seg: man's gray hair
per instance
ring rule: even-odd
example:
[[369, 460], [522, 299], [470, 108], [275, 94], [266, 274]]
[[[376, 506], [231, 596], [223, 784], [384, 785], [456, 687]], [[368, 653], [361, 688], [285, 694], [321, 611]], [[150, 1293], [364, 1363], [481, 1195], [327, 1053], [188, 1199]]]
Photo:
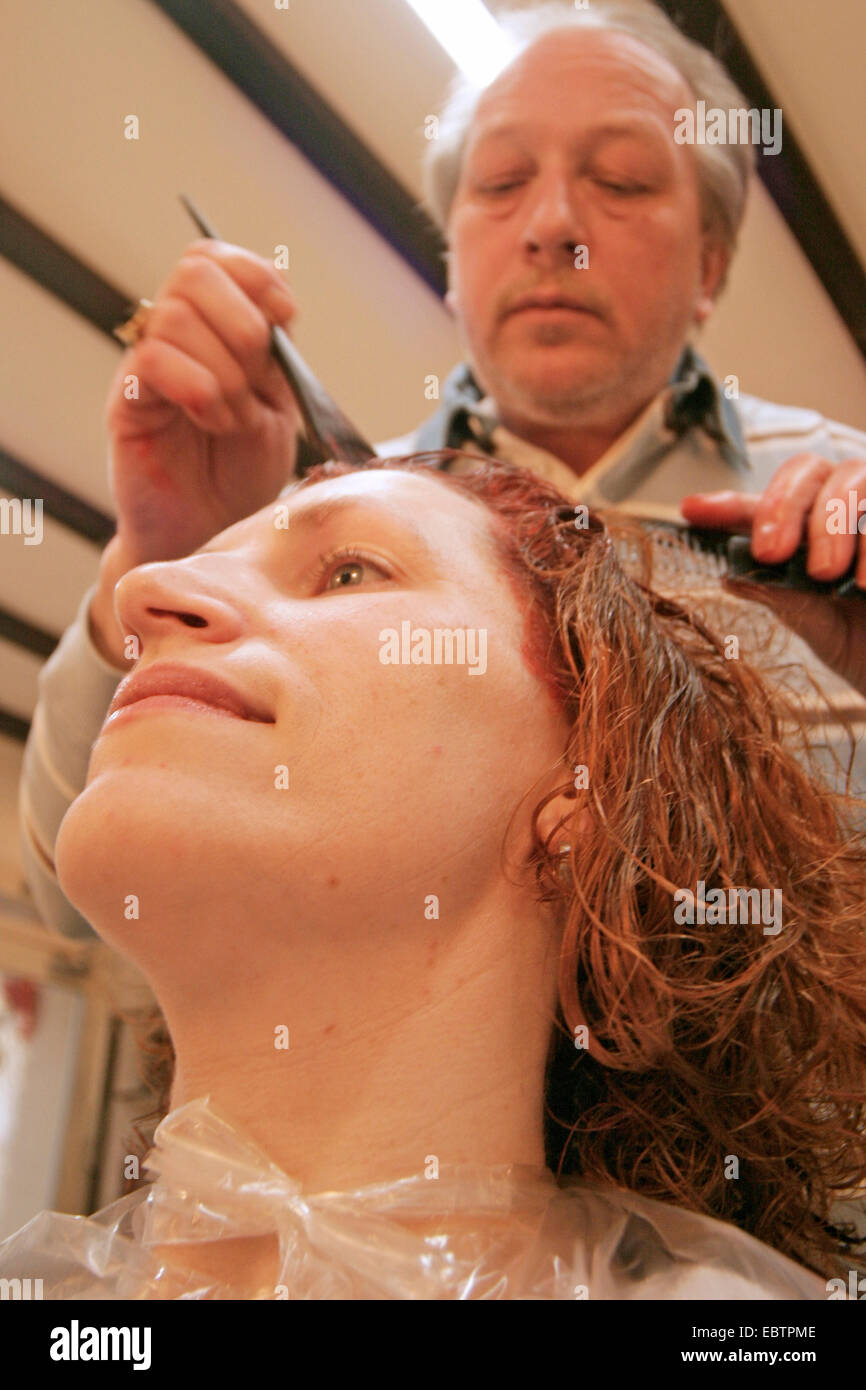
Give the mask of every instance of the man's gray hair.
[[[695, 99], [724, 110], [747, 108], [748, 103], [719, 61], [704, 48], [685, 37], [651, 0], [592, 0], [586, 9], [549, 0], [544, 4], [499, 15], [498, 22], [518, 43], [517, 56], [542, 36], [557, 29], [612, 30], [629, 34], [668, 60], [691, 88]], [[750, 142], [719, 144], [694, 144], [705, 232], [732, 252], [742, 220], [755, 153]], [[427, 144], [424, 175], [426, 205], [442, 231], [446, 230], [458, 183], [468, 135], [482, 91], [459, 74], [455, 78], [439, 118], [438, 137]]]

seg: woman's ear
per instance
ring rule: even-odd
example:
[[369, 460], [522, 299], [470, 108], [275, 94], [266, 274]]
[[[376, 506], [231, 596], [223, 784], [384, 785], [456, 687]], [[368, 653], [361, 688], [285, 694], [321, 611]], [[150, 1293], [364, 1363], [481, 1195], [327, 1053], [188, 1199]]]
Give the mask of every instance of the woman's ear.
[[587, 794], [585, 790], [568, 789], [555, 795], [545, 806], [539, 815], [537, 823], [539, 837], [544, 844], [550, 841], [550, 852], [555, 855], [566, 845], [573, 846], [592, 832], [592, 817], [585, 800]]

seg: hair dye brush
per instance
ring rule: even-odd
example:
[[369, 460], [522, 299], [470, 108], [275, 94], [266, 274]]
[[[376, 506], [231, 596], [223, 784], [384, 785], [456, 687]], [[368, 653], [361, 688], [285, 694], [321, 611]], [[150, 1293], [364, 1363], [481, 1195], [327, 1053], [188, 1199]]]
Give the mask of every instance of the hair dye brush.
[[[287, 334], [279, 327], [272, 327], [272, 351], [295, 396], [306, 428], [307, 440], [305, 467], [331, 459], [356, 465], [376, 456], [376, 451], [360, 434], [336, 405], [307, 365]], [[185, 194], [179, 196], [201, 234], [209, 239], [219, 239], [216, 232]]]

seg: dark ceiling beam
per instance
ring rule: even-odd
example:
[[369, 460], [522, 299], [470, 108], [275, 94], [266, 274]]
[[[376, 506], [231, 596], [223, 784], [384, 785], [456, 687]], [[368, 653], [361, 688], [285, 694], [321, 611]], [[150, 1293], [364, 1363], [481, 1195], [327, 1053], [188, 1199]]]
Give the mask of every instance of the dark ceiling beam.
[[232, 0], [211, 0], [205, 5], [199, 0], [152, 0], [211, 59], [246, 97], [315, 167], [365, 217], [436, 293], [443, 297], [446, 289], [444, 243], [437, 227], [408, 190], [373, 153], [272, 42]]
[[[118, 352], [124, 349], [112, 330], [130, 317], [137, 300], [112, 285], [0, 196], [0, 254], [108, 336]], [[87, 538], [103, 543], [114, 533], [114, 522], [82, 500], [55, 485], [0, 449], [0, 486], [23, 497], [43, 496], [46, 511]], [[318, 458], [302, 433], [298, 438], [297, 469], [302, 475]], [[4, 476], [14, 477], [17, 469], [20, 473], [22, 484], [3, 482]], [[27, 474], [38, 480], [38, 490]], [[57, 509], [52, 511], [49, 498]]]
[[[74, 256], [7, 201], [0, 196], [0, 254], [110, 337], [112, 328], [128, 316], [129, 298]], [[0, 447], [0, 489], [17, 497], [43, 500], [43, 513], [87, 540], [102, 545], [115, 533], [114, 519]], [[6, 609], [0, 607], [0, 638], [45, 659], [51, 655], [60, 637], [26, 621]], [[0, 707], [0, 734], [25, 742], [29, 734], [30, 722]]]
[[0, 448], [0, 489], [22, 498], [42, 499], [44, 513], [84, 538], [103, 546], [114, 534], [115, 523], [113, 518], [76, 495], [61, 487], [30, 466]]
[[58, 644], [60, 637], [45, 630], [18, 617], [5, 608], [0, 607], [0, 639], [4, 639], [42, 657], [50, 656]]
[[[782, 110], [782, 148], [775, 157], [758, 150], [757, 172], [814, 269], [864, 357], [866, 353], [866, 271], [794, 135], [788, 117], [761, 74], [747, 46], [719, 0], [655, 0], [685, 35], [709, 49], [724, 66], [754, 109]], [[780, 13], [779, 24], [786, 22]]]
[[0, 734], [12, 738], [25, 743], [29, 735], [30, 722], [0, 707]]
[[132, 313], [130, 298], [68, 251], [49, 234], [0, 196], [0, 254], [108, 335]]

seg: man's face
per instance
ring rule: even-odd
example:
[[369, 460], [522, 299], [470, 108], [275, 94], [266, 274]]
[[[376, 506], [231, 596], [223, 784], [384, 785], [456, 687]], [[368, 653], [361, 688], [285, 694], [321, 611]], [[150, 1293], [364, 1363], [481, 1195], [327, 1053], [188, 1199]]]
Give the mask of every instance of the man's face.
[[[669, 379], [699, 306], [704, 310], [724, 266], [723, 252], [704, 250], [696, 168], [693, 147], [674, 143], [675, 110], [694, 104], [693, 94], [671, 66], [639, 42], [623, 34], [558, 31], [543, 38], [511, 65], [484, 94], [469, 136], [449, 226], [452, 303], [479, 383], [496, 399], [503, 420], [559, 425], [603, 418], [605, 410], [635, 414]], [[528, 295], [567, 297], [570, 307], [515, 307]]]

